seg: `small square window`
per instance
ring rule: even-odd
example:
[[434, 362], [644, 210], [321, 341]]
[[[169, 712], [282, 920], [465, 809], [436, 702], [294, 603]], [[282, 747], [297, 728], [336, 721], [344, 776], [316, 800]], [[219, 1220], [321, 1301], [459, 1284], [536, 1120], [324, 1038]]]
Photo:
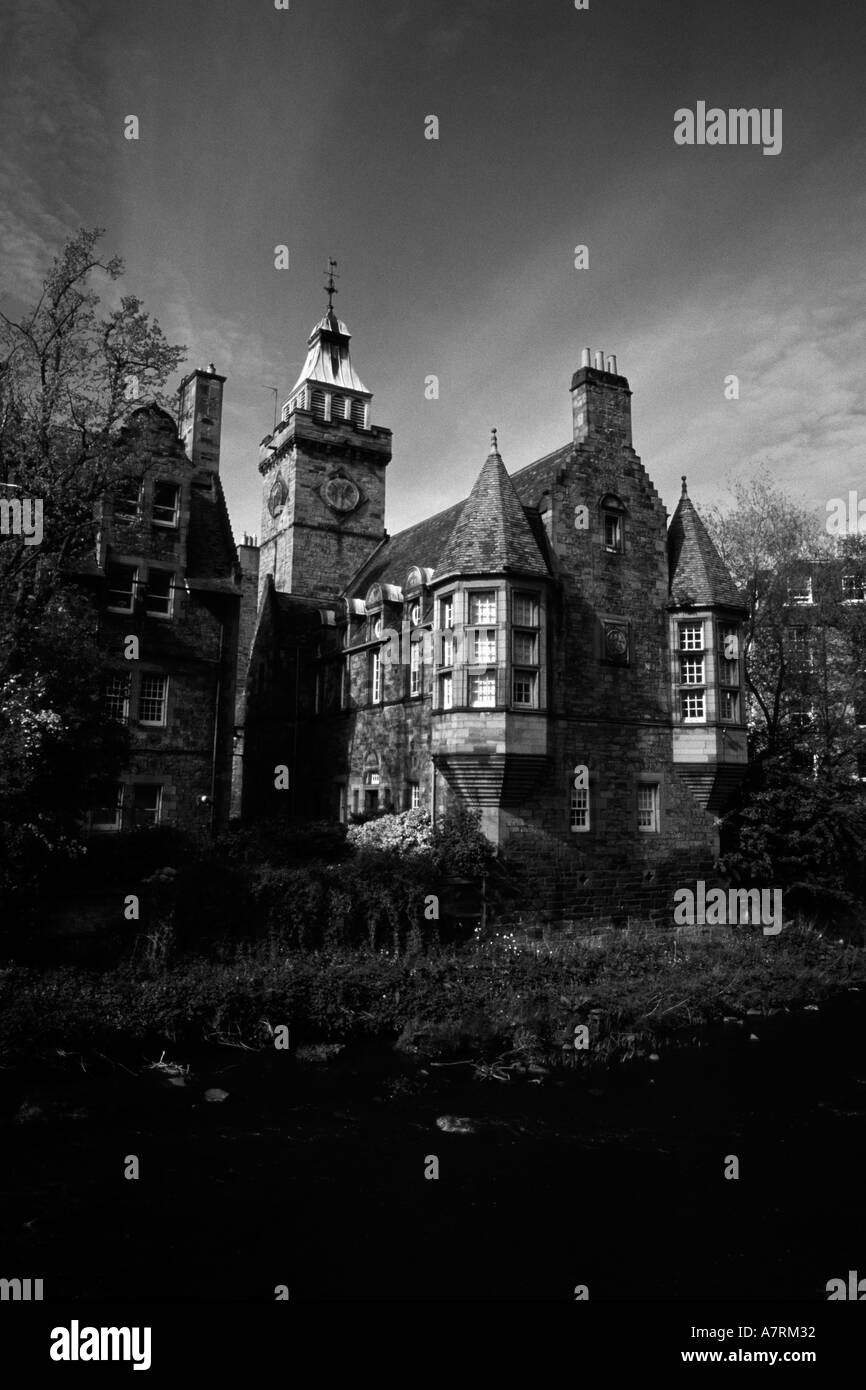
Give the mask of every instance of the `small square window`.
[[138, 572], [136, 566], [122, 565], [110, 565], [107, 570], [108, 584], [108, 608], [115, 612], [129, 613], [133, 612], [137, 588]]
[[490, 708], [495, 707], [496, 699], [496, 681], [493, 675], [478, 675], [470, 677], [469, 682], [470, 708]]
[[158, 481], [154, 483], [153, 502], [153, 522], [159, 526], [176, 527], [178, 523], [180, 487], [172, 482]]
[[512, 702], [515, 706], [530, 707], [537, 707], [537, 695], [538, 673], [534, 671], [515, 670], [513, 676], [513, 697]]
[[497, 620], [496, 607], [496, 594], [494, 590], [487, 592], [471, 592], [469, 598], [470, 625], [476, 625], [495, 624]]
[[148, 574], [145, 596], [145, 611], [148, 616], [170, 617], [172, 613], [173, 583], [174, 576], [171, 572], [151, 569]]
[[704, 645], [703, 640], [703, 623], [694, 624], [680, 624], [679, 630], [680, 642], [680, 650], [702, 650]]
[[681, 661], [681, 683], [691, 685], [702, 685], [704, 681], [704, 662], [702, 657], [683, 657]]
[[681, 704], [682, 716], [685, 721], [697, 722], [705, 720], [705, 702], [704, 691], [699, 692], [681, 694]]

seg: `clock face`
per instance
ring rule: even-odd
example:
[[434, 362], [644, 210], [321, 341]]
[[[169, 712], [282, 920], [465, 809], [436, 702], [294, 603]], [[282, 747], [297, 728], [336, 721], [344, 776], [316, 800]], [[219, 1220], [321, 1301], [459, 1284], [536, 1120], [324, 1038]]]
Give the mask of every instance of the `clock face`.
[[285, 502], [287, 493], [283, 481], [278, 479], [274, 484], [270, 492], [268, 500], [268, 509], [272, 517], [276, 517], [282, 512]]
[[339, 512], [346, 513], [355, 509], [359, 503], [360, 497], [359, 489], [350, 479], [343, 477], [338, 477], [330, 479], [324, 489], [324, 497], [329, 506]]

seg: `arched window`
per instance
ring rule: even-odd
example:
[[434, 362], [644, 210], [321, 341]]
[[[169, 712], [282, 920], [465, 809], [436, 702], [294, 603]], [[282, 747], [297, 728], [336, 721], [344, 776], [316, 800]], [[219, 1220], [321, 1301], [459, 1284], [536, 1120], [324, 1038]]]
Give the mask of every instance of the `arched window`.
[[325, 416], [325, 395], [324, 391], [317, 389], [312, 392], [311, 401], [311, 410], [313, 417], [319, 420], [324, 420]]
[[362, 400], [353, 399], [351, 405], [351, 420], [354, 427], [358, 429], [362, 429], [366, 427], [366, 405]]
[[333, 395], [331, 403], [331, 417], [332, 421], [345, 421], [345, 398], [338, 395]]

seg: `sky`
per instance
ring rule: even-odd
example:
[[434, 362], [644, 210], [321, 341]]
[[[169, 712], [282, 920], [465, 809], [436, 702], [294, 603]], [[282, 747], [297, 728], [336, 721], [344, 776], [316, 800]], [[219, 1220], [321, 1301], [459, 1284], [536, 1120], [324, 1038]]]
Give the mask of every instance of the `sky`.
[[[866, 362], [866, 115], [861, 94], [866, 12], [851, 0], [727, 0], [591, 0], [584, 11], [567, 0], [290, 0], [287, 10], [260, 0], [1, 0], [0, 32], [0, 307], [12, 314], [33, 298], [53, 257], [80, 226], [105, 228], [104, 249], [125, 261], [122, 292], [139, 294], [170, 340], [188, 346], [187, 369], [212, 362], [226, 376], [221, 469], [236, 540], [260, 530], [259, 440], [273, 427], [273, 386], [282, 405], [303, 363], [308, 333], [326, 308], [323, 271], [330, 255], [338, 260], [337, 312], [351, 330], [353, 365], [373, 395], [371, 422], [393, 429], [386, 524], [391, 534], [467, 495], [487, 454], [491, 425], [512, 473], [571, 438], [570, 382], [584, 346], [615, 354], [632, 390], [634, 445], [671, 513], [685, 473], [698, 508], [728, 502], [728, 479], [763, 472], [825, 516], [828, 499], [866, 490], [863, 367]], [[698, 104], [782, 110], [782, 151], [765, 156], [760, 145], [677, 145], [674, 112]], [[129, 114], [139, 117], [139, 140], [123, 138]], [[289, 269], [274, 268], [278, 245], [289, 247]], [[424, 138], [429, 115], [439, 118], [439, 140]], [[429, 375], [439, 378], [439, 400], [424, 397]], [[725, 399], [725, 380], [739, 378], [739, 399]], [[588, 268], [575, 268], [577, 245], [588, 246]]]

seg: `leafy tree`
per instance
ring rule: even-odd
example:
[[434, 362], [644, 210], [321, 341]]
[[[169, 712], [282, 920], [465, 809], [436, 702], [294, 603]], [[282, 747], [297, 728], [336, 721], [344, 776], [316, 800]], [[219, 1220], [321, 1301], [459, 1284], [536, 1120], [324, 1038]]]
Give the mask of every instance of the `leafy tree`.
[[[866, 640], [866, 605], [849, 599], [863, 593], [862, 576], [866, 559], [866, 546], [859, 536], [834, 545], [805, 505], [783, 494], [766, 476], [733, 483], [734, 504], [729, 510], [713, 509], [705, 519], [721, 556], [744, 595], [748, 608], [745, 642], [748, 718], [753, 752], [758, 758], [785, 754], [791, 762], [833, 763], [848, 759], [859, 742], [855, 721], [864, 691], [862, 654]], [[813, 601], [798, 602], [808, 580]]]
[[97, 247], [102, 230], [79, 230], [55, 260], [34, 307], [14, 318], [0, 309], [0, 496], [6, 522], [15, 499], [42, 503], [42, 536], [37, 544], [21, 533], [0, 536], [0, 861], [0, 892], [26, 894], [44, 879], [53, 854], [75, 852], [78, 817], [86, 776], [115, 769], [124, 750], [124, 731], [101, 716], [99, 682], [96, 613], [75, 582], [75, 567], [95, 549], [101, 497], [125, 475], [141, 476], [148, 460], [117, 451], [119, 430], [132, 406], [148, 398], [164, 405], [164, 384], [182, 360], [186, 349], [170, 345], [136, 296], [122, 296], [118, 307], [102, 312], [94, 281], [101, 274], [111, 285], [124, 270], [120, 258], [101, 259]]

